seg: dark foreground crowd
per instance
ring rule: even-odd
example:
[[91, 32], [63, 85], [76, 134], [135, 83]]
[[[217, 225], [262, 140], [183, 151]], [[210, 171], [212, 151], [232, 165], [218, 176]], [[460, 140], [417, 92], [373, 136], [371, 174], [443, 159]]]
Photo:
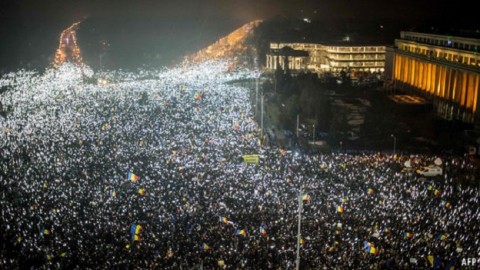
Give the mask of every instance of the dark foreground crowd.
[[[226, 63], [210, 62], [195, 67], [164, 70], [154, 75], [122, 73], [103, 75], [105, 79], [96, 84], [84, 84], [85, 71], [69, 66], [42, 74], [20, 72], [3, 75], [0, 85], [10, 87], [0, 98], [2, 108], [12, 108], [0, 121], [0, 269], [295, 269], [299, 196], [303, 205], [301, 233], [301, 269], [442, 269], [461, 268], [463, 259], [480, 257], [479, 188], [470, 181], [464, 181], [476, 170], [473, 161], [463, 157], [365, 155], [330, 154], [304, 155], [265, 145], [258, 137], [258, 127], [253, 119], [248, 90], [224, 83], [249, 73], [228, 74]], [[405, 161], [419, 167], [440, 161], [444, 175], [428, 178], [405, 172]], [[245, 164], [242, 155], [260, 155], [258, 164]]]

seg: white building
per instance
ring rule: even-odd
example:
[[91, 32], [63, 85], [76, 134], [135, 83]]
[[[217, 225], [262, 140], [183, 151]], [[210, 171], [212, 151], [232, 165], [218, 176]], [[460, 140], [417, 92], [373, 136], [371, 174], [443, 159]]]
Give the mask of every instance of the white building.
[[293, 66], [292, 71], [297, 69], [302, 70], [307, 70], [318, 73], [329, 72], [337, 73], [342, 71], [357, 72], [355, 71], [370, 72], [384, 72], [386, 46], [376, 46], [370, 45], [366, 46], [349, 44], [348, 42], [336, 44], [300, 43], [270, 43], [270, 51], [267, 55], [267, 70], [273, 70], [277, 69], [278, 51], [287, 46], [295, 51], [304, 51], [308, 53], [308, 57], [301, 59], [294, 59], [300, 63]]

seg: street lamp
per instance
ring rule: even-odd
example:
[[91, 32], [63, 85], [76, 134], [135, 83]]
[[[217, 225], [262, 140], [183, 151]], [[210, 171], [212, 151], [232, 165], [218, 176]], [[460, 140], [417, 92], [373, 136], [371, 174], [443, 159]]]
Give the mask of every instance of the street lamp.
[[396, 153], [396, 136], [393, 134], [391, 134], [390, 137], [392, 137], [394, 142], [393, 147], [393, 155], [397, 154]]
[[303, 209], [303, 205], [302, 190], [301, 188], [300, 191], [298, 195], [298, 219], [297, 238], [297, 242], [296, 261], [296, 270], [299, 270], [300, 268], [300, 251], [301, 231], [301, 213]]
[[[298, 192], [298, 218], [297, 237], [297, 242], [296, 261], [296, 270], [300, 270], [300, 252], [301, 232], [301, 224], [303, 205], [303, 200], [304, 192], [305, 192], [301, 186]], [[314, 188], [316, 189], [311, 189], [307, 191], [310, 192], [321, 190]]]

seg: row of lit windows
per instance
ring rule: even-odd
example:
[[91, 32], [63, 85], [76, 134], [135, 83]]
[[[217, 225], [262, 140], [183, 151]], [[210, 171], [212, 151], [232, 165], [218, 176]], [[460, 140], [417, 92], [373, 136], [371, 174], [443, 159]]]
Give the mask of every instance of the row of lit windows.
[[375, 47], [327, 47], [327, 52], [383, 52], [384, 54], [385, 50], [385, 47], [383, 46], [379, 46]]
[[401, 37], [408, 40], [416, 41], [422, 43], [434, 45], [454, 48], [468, 51], [477, 52], [480, 50], [480, 41], [476, 42], [466, 42], [458, 41], [458, 38], [448, 37], [443, 36], [436, 38], [419, 35], [409, 34], [405, 34]]
[[385, 62], [342, 62], [330, 61], [330, 66], [335, 67], [383, 67], [385, 66]]
[[472, 55], [462, 55], [458, 53], [451, 51], [448, 52], [436, 50], [431, 49], [423, 48], [413, 45], [408, 45], [404, 44], [399, 47], [402, 50], [413, 53], [427, 56], [436, 58], [440, 60], [445, 60], [447, 61], [460, 63], [468, 65], [476, 66], [480, 66], [480, 56]]
[[385, 60], [385, 55], [383, 54], [330, 54], [328, 57], [328, 58], [338, 60]]

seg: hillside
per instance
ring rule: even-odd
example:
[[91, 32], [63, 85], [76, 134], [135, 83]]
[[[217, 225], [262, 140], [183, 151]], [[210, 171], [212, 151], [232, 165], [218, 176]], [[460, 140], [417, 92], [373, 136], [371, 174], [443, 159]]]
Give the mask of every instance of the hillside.
[[262, 22], [261, 20], [257, 20], [248, 23], [239, 28], [232, 32], [228, 35], [220, 39], [214, 43], [192, 55], [185, 57], [191, 61], [202, 61], [212, 59], [240, 59], [246, 57], [250, 52], [254, 52], [257, 50], [252, 46], [247, 43], [248, 39], [252, 37], [254, 33], [254, 31]]

